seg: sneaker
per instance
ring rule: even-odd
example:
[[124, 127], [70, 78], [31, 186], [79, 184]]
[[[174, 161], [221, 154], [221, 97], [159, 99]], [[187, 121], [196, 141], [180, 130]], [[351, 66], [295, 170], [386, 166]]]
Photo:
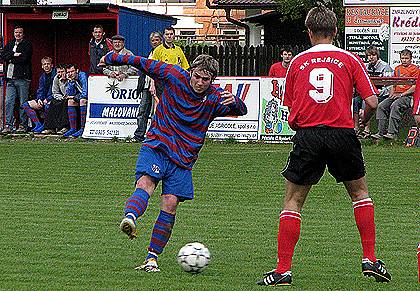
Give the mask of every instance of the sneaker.
[[136, 224], [134, 220], [127, 217], [126, 217], [121, 221], [120, 226], [121, 231], [128, 235], [128, 236], [130, 239], [134, 239], [137, 237], [137, 233]]
[[22, 125], [19, 125], [19, 126], [16, 131], [16, 133], [20, 134], [25, 133], [27, 132], [26, 128]]
[[378, 133], [371, 135], [370, 137], [374, 139], [379, 139], [383, 138], [383, 135], [382, 134], [378, 132]]
[[55, 134], [56, 133], [55, 130], [51, 129], [46, 129], [42, 131], [41, 134], [49, 135], [50, 134]]
[[378, 282], [387, 282], [391, 281], [391, 276], [387, 270], [385, 268], [385, 264], [380, 260], [378, 260], [374, 263], [372, 262], [368, 259], [363, 259], [362, 262], [362, 272], [364, 276], [373, 276], [376, 280]]
[[5, 135], [7, 134], [11, 134], [12, 132], [12, 130], [10, 126], [8, 125], [7, 124], [1, 132], [1, 133]]
[[399, 137], [395, 134], [388, 133], [384, 135], [383, 138], [391, 140], [395, 140]]
[[288, 271], [284, 273], [280, 274], [275, 272], [275, 270], [272, 270], [272, 271], [265, 273], [265, 277], [261, 280], [255, 283], [258, 285], [267, 286], [287, 286], [291, 285], [292, 280], [292, 276], [291, 271]]
[[155, 258], [149, 258], [148, 260], [144, 261], [145, 262], [141, 265], [137, 267], [135, 267], [135, 270], [141, 270], [149, 273], [156, 272], [160, 272], [160, 270], [157, 264], [157, 262]]
[[81, 136], [82, 136], [84, 129], [85, 128], [82, 128], [80, 129], [76, 132], [71, 135], [72, 137], [77, 138]]
[[40, 133], [44, 130], [44, 126], [43, 124], [39, 124], [39, 126], [37, 126], [34, 128], [33, 128], [32, 132], [36, 133]]
[[59, 130], [58, 129], [57, 134], [61, 135], [65, 134], [68, 130], [67, 128], [63, 128]]
[[76, 133], [77, 130], [74, 128], [70, 128], [70, 130], [69, 130], [63, 134], [63, 137], [69, 137], [75, 133]]

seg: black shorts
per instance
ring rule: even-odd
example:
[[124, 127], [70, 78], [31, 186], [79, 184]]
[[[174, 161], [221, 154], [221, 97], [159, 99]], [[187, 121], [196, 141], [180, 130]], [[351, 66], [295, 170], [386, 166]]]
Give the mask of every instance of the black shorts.
[[337, 183], [345, 181], [355, 180], [365, 176], [365, 168], [360, 143], [356, 136], [354, 129], [323, 127], [312, 127], [298, 130], [292, 139], [293, 143], [293, 148], [289, 155], [288, 162], [281, 174], [288, 180], [299, 185], [310, 185], [317, 184], [325, 171], [325, 166], [328, 166], [328, 170], [332, 176], [336, 179]]

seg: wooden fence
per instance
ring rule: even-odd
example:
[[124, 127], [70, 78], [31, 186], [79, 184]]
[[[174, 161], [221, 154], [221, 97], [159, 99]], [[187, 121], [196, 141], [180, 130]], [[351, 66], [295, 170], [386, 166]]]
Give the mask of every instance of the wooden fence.
[[[276, 62], [281, 61], [281, 51], [285, 46], [261, 46], [256, 47], [252, 46], [188, 46], [183, 47], [184, 52], [190, 64], [199, 54], [208, 54], [219, 60], [219, 76], [267, 76], [271, 65]], [[287, 48], [292, 50], [296, 54], [308, 48], [304, 46], [293, 46]]]

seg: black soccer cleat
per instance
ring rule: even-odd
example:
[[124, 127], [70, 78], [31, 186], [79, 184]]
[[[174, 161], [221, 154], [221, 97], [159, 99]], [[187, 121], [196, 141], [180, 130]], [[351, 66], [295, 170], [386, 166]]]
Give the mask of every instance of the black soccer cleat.
[[374, 263], [367, 259], [363, 259], [365, 260], [362, 260], [362, 272], [364, 276], [371, 276], [375, 278], [377, 282], [387, 282], [391, 281], [391, 276], [389, 272], [385, 269], [385, 264], [380, 260], [378, 260]]
[[265, 286], [290, 286], [292, 281], [292, 275], [290, 271], [280, 274], [275, 272], [275, 270], [272, 270], [272, 271], [265, 273], [265, 277], [261, 280], [255, 283], [258, 285]]

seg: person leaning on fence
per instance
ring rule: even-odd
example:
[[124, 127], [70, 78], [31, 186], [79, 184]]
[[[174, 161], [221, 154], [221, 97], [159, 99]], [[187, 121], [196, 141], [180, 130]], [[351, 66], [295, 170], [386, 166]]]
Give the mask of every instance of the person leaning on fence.
[[98, 24], [94, 26], [92, 33], [92, 37], [89, 43], [89, 53], [90, 61], [89, 74], [103, 74], [103, 68], [97, 66], [99, 62], [101, 57], [103, 56], [111, 50], [112, 50], [112, 45], [109, 39], [105, 38], [105, 34], [104, 30], [102, 26]]
[[270, 68], [269, 73], [269, 77], [273, 77], [284, 78], [286, 75], [287, 69], [292, 59], [294, 54], [292, 50], [288, 49], [283, 49], [281, 54], [282, 58], [282, 60], [283, 61], [274, 63]]
[[[66, 94], [68, 99], [68, 116], [70, 128], [67, 132], [62, 135], [65, 137], [77, 137], [82, 136], [86, 120], [87, 107], [88, 91], [88, 78], [86, 72], [79, 72], [78, 66], [75, 64], [68, 64], [66, 70], [68, 81], [68, 85], [66, 90]], [[77, 107], [81, 108], [80, 109], [80, 128], [81, 129], [77, 130]]]
[[[139, 78], [137, 90], [137, 94], [141, 95], [140, 104], [139, 104], [137, 120], [137, 128], [134, 133], [133, 140], [138, 142], [142, 142], [145, 138], [146, 129], [148, 120], [153, 106], [153, 99], [158, 97], [150, 92], [150, 86], [152, 79], [148, 76], [144, 75], [140, 70], [139, 73]], [[149, 54], [149, 58], [151, 60], [154, 49], [162, 43], [162, 35], [160, 32], [156, 31], [150, 34], [150, 43], [152, 48]]]
[[50, 107], [46, 116], [44, 124], [44, 131], [42, 131], [42, 134], [52, 134], [56, 133], [61, 135], [68, 131], [69, 123], [67, 112], [67, 104], [68, 100], [66, 93], [67, 88], [66, 65], [64, 64], [60, 64], [56, 66], [57, 73], [53, 80], [52, 85], [52, 93], [53, 99], [51, 100]]
[[[400, 125], [403, 115], [412, 107], [413, 94], [416, 87], [415, 85], [393, 85], [391, 88], [389, 97], [380, 102], [377, 109], [378, 133], [372, 136], [372, 138], [377, 139], [383, 138], [388, 139], [397, 139]], [[396, 67], [394, 71], [394, 77], [418, 77], [420, 71], [418, 67], [412, 63], [412, 51], [405, 49], [400, 52], [400, 58], [401, 64]]]
[[34, 128], [31, 130], [35, 133], [41, 133], [44, 129], [44, 124], [40, 120], [37, 114], [37, 111], [44, 117], [44, 122], [50, 107], [51, 100], [53, 99], [52, 90], [52, 86], [53, 80], [56, 74], [56, 70], [53, 66], [51, 57], [46, 56], [41, 59], [41, 66], [44, 72], [40, 75], [38, 87], [36, 94], [36, 99], [28, 101], [22, 104], [22, 108], [25, 112], [28, 117], [32, 122], [34, 124]]
[[[379, 58], [379, 51], [377, 47], [373, 46], [369, 46], [366, 50], [365, 54], [368, 62], [366, 66], [369, 76], [374, 77], [392, 77], [393, 71], [389, 64]], [[355, 124], [355, 128], [358, 132], [359, 126], [360, 117], [363, 112], [364, 104], [362, 99], [356, 93], [353, 100], [353, 115]], [[389, 96], [390, 88], [386, 86], [382, 87], [376, 86], [379, 90], [378, 99], [378, 103], [379, 103]], [[370, 121], [366, 121], [366, 125], [364, 128], [364, 130], [358, 133], [358, 138], [366, 138], [370, 136]]]
[[[120, 82], [129, 76], [133, 76], [137, 75], [138, 70], [132, 66], [128, 65], [120, 66], [115, 66], [109, 65], [103, 68], [103, 74], [111, 78], [115, 78]], [[123, 55], [133, 55], [133, 53], [125, 47], [125, 38], [121, 35], [114, 35], [111, 39], [113, 48], [112, 52], [117, 53]]]

